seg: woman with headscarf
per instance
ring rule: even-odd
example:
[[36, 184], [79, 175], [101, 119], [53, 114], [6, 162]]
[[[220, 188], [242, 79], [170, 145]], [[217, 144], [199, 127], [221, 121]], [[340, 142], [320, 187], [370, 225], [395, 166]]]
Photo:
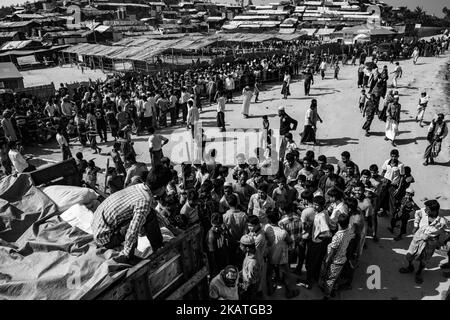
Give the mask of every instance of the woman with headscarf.
[[243, 114], [244, 118], [248, 118], [250, 105], [253, 94], [249, 86], [246, 86], [243, 90], [242, 92], [243, 98], [241, 113]]

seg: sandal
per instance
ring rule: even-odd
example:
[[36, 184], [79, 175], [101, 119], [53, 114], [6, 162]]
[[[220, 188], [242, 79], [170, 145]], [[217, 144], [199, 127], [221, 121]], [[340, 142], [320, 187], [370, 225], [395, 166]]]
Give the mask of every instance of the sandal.
[[412, 273], [414, 271], [414, 267], [412, 266], [408, 266], [410, 267], [403, 267], [399, 269], [399, 272], [404, 274], [408, 273]]

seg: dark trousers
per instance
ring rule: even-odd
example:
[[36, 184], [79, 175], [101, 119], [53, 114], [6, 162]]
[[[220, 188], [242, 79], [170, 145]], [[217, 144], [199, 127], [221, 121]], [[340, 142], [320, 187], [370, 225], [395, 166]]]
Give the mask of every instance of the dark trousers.
[[394, 195], [397, 188], [397, 186], [391, 185], [390, 184], [388, 191], [389, 210], [389, 213], [393, 216], [396, 210], [396, 202], [395, 195]]
[[97, 132], [99, 136], [102, 141], [106, 141], [107, 139], [107, 128], [106, 123], [97, 123]]
[[176, 108], [174, 107], [169, 109], [171, 125], [173, 126], [176, 125], [176, 119], [177, 121], [176, 112]]
[[309, 244], [308, 241], [304, 240], [305, 241], [300, 241], [300, 242], [296, 244], [296, 248], [298, 256], [298, 261], [297, 265], [295, 269], [296, 272], [299, 273], [303, 270], [302, 269], [306, 256], [307, 248]]
[[69, 146], [62, 146], [61, 148], [63, 160], [64, 161], [72, 157], [72, 156]]
[[233, 91], [231, 90], [227, 90], [226, 93], [227, 100], [230, 101], [232, 100], [233, 94], [232, 95]]
[[[151, 210], [149, 214], [143, 227], [145, 231], [147, 237], [152, 247], [153, 251], [155, 251], [163, 245], [163, 239], [158, 222], [155, 211]], [[125, 239], [131, 219], [124, 222], [115, 230], [108, 243], [103, 246], [108, 249], [112, 249], [120, 246]], [[134, 254], [134, 250], [132, 250], [131, 254]], [[136, 247], [137, 243], [133, 246]]]
[[310, 81], [305, 81], [304, 86], [305, 95], [309, 95], [311, 83]]
[[374, 212], [374, 214], [370, 217], [367, 218], [367, 223], [368, 227], [372, 230], [372, 236], [376, 236], [377, 235], [378, 223], [378, 216], [376, 212]]
[[363, 126], [363, 127], [361, 128], [367, 132], [371, 131], [370, 130], [370, 127], [373, 120], [374, 119], [374, 115], [367, 115], [366, 120], [366, 121]]
[[155, 168], [155, 166], [161, 163], [161, 160], [163, 156], [163, 154], [162, 150], [157, 150], [159, 151], [154, 151], [150, 153], [151, 160], [152, 164], [152, 167]]
[[401, 221], [400, 234], [400, 235], [404, 235], [406, 234], [407, 224], [410, 217], [409, 213], [403, 213], [403, 214], [399, 216], [395, 216], [395, 214], [391, 219], [391, 227], [393, 230], [396, 226], [398, 221]]
[[308, 282], [312, 282], [314, 280], [318, 280], [320, 275], [321, 266], [326, 254], [328, 241], [324, 241], [317, 243], [310, 241], [308, 246], [308, 250], [306, 256], [306, 265], [307, 275], [306, 277]]
[[187, 117], [188, 110], [187, 107], [187, 103], [182, 103], [180, 106], [180, 108], [182, 112], [182, 120], [185, 124]]
[[143, 129], [145, 128], [148, 133], [153, 124], [153, 117], [149, 116], [151, 117], [143, 117], [142, 123], [142, 127]]
[[220, 128], [225, 129], [225, 125], [224, 112], [218, 112], [217, 115], [217, 126]]
[[248, 285], [248, 286], [245, 291], [244, 290], [241, 294], [241, 300], [248, 301], [252, 301], [257, 300], [257, 295], [259, 287], [259, 282], [257, 283]]

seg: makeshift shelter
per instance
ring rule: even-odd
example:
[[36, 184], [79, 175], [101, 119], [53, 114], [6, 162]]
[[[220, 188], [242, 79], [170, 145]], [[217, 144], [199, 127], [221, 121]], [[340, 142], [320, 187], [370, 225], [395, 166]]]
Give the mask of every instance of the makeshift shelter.
[[5, 63], [0, 63], [0, 88], [3, 89], [13, 89], [11, 90], [17, 89], [24, 88], [23, 77], [14, 64], [10, 62], [3, 62]]

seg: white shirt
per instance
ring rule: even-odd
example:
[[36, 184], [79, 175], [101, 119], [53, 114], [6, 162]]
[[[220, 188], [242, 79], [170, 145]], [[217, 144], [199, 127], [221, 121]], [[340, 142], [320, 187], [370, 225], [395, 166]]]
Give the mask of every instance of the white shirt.
[[226, 98], [224, 97], [219, 97], [217, 100], [217, 112], [224, 112], [225, 110]]
[[398, 186], [400, 179], [401, 175], [404, 175], [404, 165], [402, 162], [398, 161], [398, 166], [392, 166], [389, 164], [390, 160], [390, 158], [383, 163], [382, 170], [386, 170], [384, 177], [385, 178], [391, 181], [391, 184]]
[[15, 169], [18, 173], [21, 173], [29, 166], [27, 162], [23, 156], [16, 150], [11, 149], [8, 153], [8, 155]]
[[153, 112], [154, 100], [153, 100], [150, 98], [148, 98], [146, 102], [145, 102], [143, 106], [144, 112], [144, 117], [151, 117], [153, 116]]
[[233, 90], [235, 89], [235, 85], [234, 80], [233, 78], [227, 77], [225, 80], [225, 88], [228, 90]]
[[189, 101], [190, 95], [188, 92], [183, 92], [185, 93], [182, 93], [179, 100], [180, 104], [187, 103], [188, 99]]
[[164, 141], [168, 141], [168, 139], [158, 134], [152, 134], [154, 135], [150, 135], [148, 140], [149, 146], [149, 148], [153, 148], [152, 151], [160, 151], [162, 148], [162, 142]]
[[348, 209], [346, 204], [343, 201], [338, 204], [333, 203], [331, 206], [332, 208], [332, 212], [330, 216], [330, 220], [329, 222], [333, 229], [337, 228], [338, 219], [341, 214], [348, 214]]

